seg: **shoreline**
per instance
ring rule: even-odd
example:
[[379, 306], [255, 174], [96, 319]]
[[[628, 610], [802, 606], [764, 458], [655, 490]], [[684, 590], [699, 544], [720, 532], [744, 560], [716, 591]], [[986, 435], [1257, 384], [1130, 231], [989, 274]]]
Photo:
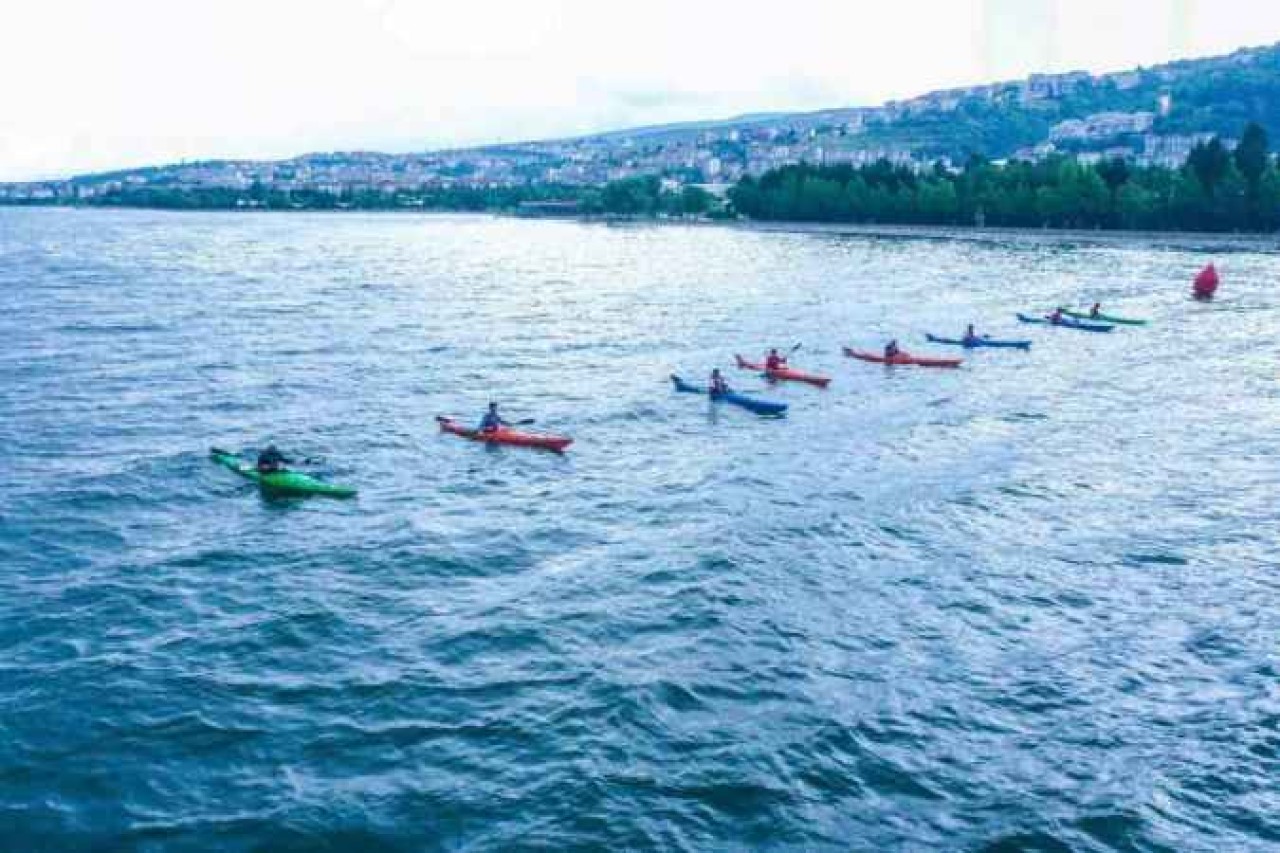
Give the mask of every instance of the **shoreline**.
[[945, 240], [961, 242], [998, 243], [1024, 242], [1041, 244], [1115, 246], [1142, 244], [1155, 248], [1212, 249], [1271, 253], [1280, 252], [1280, 234], [1252, 234], [1205, 232], [990, 228], [917, 225], [864, 225], [847, 223], [765, 222], [749, 221], [723, 224], [741, 230], [765, 233], [786, 233], [927, 240]]
[[1009, 228], [897, 224], [822, 223], [818, 222], [694, 219], [616, 216], [522, 216], [500, 211], [361, 209], [180, 209], [159, 207], [50, 204], [2, 204], [0, 210], [131, 211], [170, 214], [281, 215], [367, 215], [411, 217], [438, 216], [463, 216], [618, 227], [674, 227], [721, 228], [746, 232], [965, 242], [1113, 246], [1146, 245], [1152, 248], [1280, 253], [1280, 232], [1269, 234], [1175, 231], [1149, 231]]

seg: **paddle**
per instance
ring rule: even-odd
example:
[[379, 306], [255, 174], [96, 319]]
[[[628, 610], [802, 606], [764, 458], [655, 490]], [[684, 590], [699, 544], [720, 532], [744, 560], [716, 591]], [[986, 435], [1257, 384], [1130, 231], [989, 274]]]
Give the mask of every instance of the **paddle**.
[[[528, 426], [536, 423], [536, 419], [530, 418], [508, 423], [507, 426]], [[450, 422], [452, 419], [442, 416], [437, 416], [436, 418], [437, 422]]]

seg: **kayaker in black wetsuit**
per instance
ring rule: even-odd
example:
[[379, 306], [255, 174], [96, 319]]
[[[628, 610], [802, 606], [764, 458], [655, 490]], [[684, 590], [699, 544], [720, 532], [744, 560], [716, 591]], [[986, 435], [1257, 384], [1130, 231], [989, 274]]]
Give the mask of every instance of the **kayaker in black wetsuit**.
[[278, 472], [284, 470], [285, 465], [292, 462], [280, 451], [273, 444], [258, 453], [256, 467], [258, 472], [264, 474]]
[[708, 389], [710, 396], [714, 397], [721, 396], [730, 392], [730, 389], [720, 370], [717, 368], [712, 371]]
[[975, 326], [972, 324], [968, 324], [963, 340], [967, 344], [975, 343], [979, 338], [976, 333]]
[[500, 416], [498, 410], [498, 404], [495, 402], [490, 402], [488, 410], [481, 420], [479, 428], [479, 432], [490, 433], [495, 432], [503, 426], [510, 426]]
[[901, 351], [896, 339], [893, 339], [884, 347], [884, 356], [885, 360], [891, 360], [897, 357]]
[[1094, 303], [1089, 313], [1090, 318], [1094, 319], [1098, 319], [1101, 315], [1101, 303]]

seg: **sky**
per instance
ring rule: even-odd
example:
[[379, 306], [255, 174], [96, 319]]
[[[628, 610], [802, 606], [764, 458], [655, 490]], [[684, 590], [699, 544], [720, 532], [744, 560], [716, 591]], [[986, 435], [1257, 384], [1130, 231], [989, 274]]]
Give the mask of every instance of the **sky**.
[[0, 181], [52, 178], [99, 170], [212, 158], [280, 158], [321, 150], [417, 151], [460, 145], [545, 138], [676, 121], [723, 118], [746, 113], [872, 105], [937, 89], [1019, 78], [1038, 71], [1114, 70], [1280, 42], [1280, 3], [1263, 0], [770, 0], [472, 0], [3, 0], [0, 14]]

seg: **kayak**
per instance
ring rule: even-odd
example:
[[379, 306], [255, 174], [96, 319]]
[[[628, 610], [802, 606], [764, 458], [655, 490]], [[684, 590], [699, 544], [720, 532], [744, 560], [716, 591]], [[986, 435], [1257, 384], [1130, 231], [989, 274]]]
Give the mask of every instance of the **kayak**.
[[792, 381], [805, 383], [824, 388], [831, 382], [832, 378], [808, 373], [789, 367], [783, 367], [773, 370], [768, 370], [764, 364], [747, 361], [739, 355], [735, 357], [739, 368], [762, 372], [770, 379], [782, 381]]
[[[739, 406], [760, 415], [771, 416], [781, 416], [785, 414], [788, 408], [787, 404], [762, 400], [733, 392], [711, 397], [713, 402], [724, 402]], [[708, 395], [708, 389], [689, 384], [676, 375], [672, 375], [671, 379], [677, 392]]]
[[1115, 325], [1085, 323], [1077, 320], [1067, 319], [1055, 323], [1046, 318], [1036, 318], [1018, 313], [1017, 317], [1022, 323], [1047, 325], [1093, 332], [1112, 332]]
[[245, 478], [258, 484], [262, 489], [280, 494], [325, 496], [339, 498], [354, 497], [357, 493], [357, 489], [331, 484], [297, 471], [285, 470], [267, 473], [260, 473], [254, 465], [234, 454], [213, 447], [210, 452], [213, 460]]
[[889, 366], [914, 366], [940, 368], [958, 368], [962, 363], [962, 359], [920, 357], [901, 352], [890, 360], [881, 354], [877, 354], [845, 347], [844, 352], [846, 356], [869, 362], [885, 364]]
[[1149, 322], [1144, 319], [1134, 319], [1105, 314], [1092, 315], [1086, 312], [1080, 312], [1068, 310], [1064, 310], [1064, 315], [1079, 320], [1093, 321], [1106, 324], [1131, 325], [1136, 326], [1145, 325]]
[[984, 337], [973, 339], [960, 339], [948, 338], [927, 334], [926, 337], [930, 342], [947, 345], [960, 346], [967, 348], [1010, 348], [1027, 350], [1031, 348], [1032, 341], [997, 340]]
[[495, 431], [485, 432], [464, 426], [455, 420], [447, 417], [437, 417], [441, 431], [483, 443], [550, 450], [559, 453], [573, 443], [573, 439], [555, 435], [522, 431], [507, 427], [501, 427]]

